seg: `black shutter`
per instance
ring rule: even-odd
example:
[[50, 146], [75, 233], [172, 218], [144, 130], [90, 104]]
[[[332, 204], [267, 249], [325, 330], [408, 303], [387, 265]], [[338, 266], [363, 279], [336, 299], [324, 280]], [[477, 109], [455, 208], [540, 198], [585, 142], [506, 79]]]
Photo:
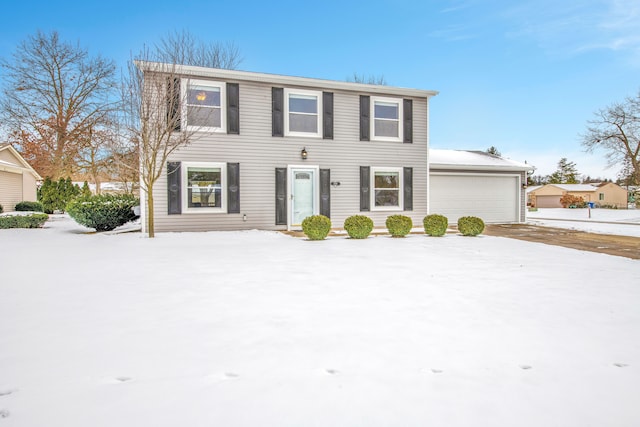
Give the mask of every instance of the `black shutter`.
[[413, 194], [412, 181], [413, 183], [412, 174], [412, 168], [408, 167], [403, 167], [403, 187], [404, 211], [413, 211]]
[[333, 93], [329, 92], [323, 92], [323, 139], [333, 139], [333, 132], [334, 128], [333, 123]]
[[276, 168], [275, 206], [275, 212], [276, 216], [275, 221], [276, 225], [287, 225], [287, 168]]
[[360, 141], [370, 141], [370, 97], [362, 95], [360, 97]]
[[366, 166], [360, 166], [360, 211], [370, 211], [370, 167]]
[[412, 100], [408, 99], [403, 99], [403, 114], [404, 118], [403, 123], [403, 143], [412, 143], [413, 132], [412, 121], [413, 116], [412, 107]]
[[330, 218], [330, 169], [320, 169], [320, 207], [319, 212], [320, 214]]
[[284, 137], [283, 127], [284, 129], [284, 92], [283, 88], [272, 87], [272, 136], [277, 137]]
[[181, 162], [167, 162], [167, 180], [168, 198], [167, 196], [168, 204], [168, 215], [181, 214]]
[[239, 189], [240, 183], [240, 178], [239, 163], [227, 163], [227, 213], [240, 213], [240, 193]]
[[167, 78], [167, 125], [175, 131], [179, 132], [181, 129], [181, 120], [180, 97], [180, 85], [181, 83], [180, 78], [174, 77], [176, 78]]
[[240, 134], [239, 123], [239, 84], [235, 83], [227, 83], [226, 87], [227, 99], [227, 134]]

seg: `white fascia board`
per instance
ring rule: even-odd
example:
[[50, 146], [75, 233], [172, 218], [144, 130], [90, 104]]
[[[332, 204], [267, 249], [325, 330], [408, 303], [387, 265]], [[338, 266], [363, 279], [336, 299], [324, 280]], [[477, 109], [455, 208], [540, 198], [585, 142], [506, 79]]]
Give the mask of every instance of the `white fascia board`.
[[213, 68], [181, 65], [144, 61], [134, 61], [137, 67], [144, 72], [173, 73], [183, 76], [202, 77], [239, 81], [255, 82], [285, 86], [295, 86], [309, 88], [351, 91], [356, 92], [420, 98], [429, 98], [437, 95], [438, 91], [404, 88], [328, 80], [272, 74]]
[[449, 170], [472, 171], [497, 171], [520, 172], [525, 172], [533, 169], [533, 167], [527, 166], [529, 167], [510, 165], [476, 165], [470, 164], [466, 165], [462, 164], [445, 164], [429, 163], [430, 172], [436, 172], [440, 170]]

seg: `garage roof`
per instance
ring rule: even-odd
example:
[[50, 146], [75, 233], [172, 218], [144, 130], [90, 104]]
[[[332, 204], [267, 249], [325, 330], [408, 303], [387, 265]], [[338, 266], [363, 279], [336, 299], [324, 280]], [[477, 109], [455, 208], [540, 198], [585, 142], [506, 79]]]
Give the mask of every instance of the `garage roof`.
[[429, 164], [431, 169], [479, 170], [522, 171], [526, 171], [533, 170], [533, 167], [527, 164], [496, 156], [480, 151], [457, 150], [429, 149]]

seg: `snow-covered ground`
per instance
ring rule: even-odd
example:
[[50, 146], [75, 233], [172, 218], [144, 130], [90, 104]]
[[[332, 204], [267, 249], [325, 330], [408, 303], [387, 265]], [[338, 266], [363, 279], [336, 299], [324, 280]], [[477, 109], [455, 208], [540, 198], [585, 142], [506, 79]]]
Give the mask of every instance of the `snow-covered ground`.
[[381, 235], [361, 241], [338, 237], [318, 242], [262, 231], [161, 234], [150, 240], [139, 233], [94, 234], [56, 214], [43, 230], [0, 230], [0, 427], [201, 426], [580, 426], [640, 426], [640, 261], [497, 237], [448, 235], [439, 239], [416, 234], [400, 240]]
[[583, 231], [605, 234], [628, 235], [626, 236], [640, 237], [640, 209], [578, 209], [546, 208], [531, 212], [526, 213], [528, 223], [552, 227], [566, 228]]

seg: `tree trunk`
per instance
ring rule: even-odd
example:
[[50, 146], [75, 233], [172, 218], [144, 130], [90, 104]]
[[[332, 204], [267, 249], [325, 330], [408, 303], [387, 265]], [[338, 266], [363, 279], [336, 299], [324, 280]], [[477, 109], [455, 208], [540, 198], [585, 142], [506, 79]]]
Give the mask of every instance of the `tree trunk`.
[[147, 202], [147, 230], [149, 238], [155, 238], [154, 212], [154, 208], [153, 187], [150, 185], [147, 191], [147, 196], [146, 200]]

